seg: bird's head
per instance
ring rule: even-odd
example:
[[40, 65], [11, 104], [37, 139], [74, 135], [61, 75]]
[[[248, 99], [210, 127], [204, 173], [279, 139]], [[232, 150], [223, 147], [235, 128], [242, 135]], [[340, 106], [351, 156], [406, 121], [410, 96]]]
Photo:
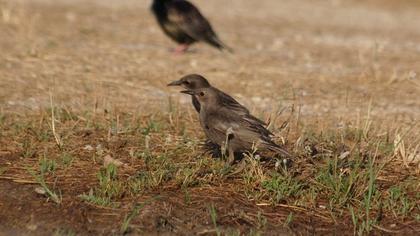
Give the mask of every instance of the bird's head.
[[202, 76], [197, 74], [189, 74], [191, 75], [187, 75], [176, 81], [174, 81], [168, 84], [168, 86], [180, 86], [186, 89], [191, 90], [205, 88], [211, 87], [208, 81]]

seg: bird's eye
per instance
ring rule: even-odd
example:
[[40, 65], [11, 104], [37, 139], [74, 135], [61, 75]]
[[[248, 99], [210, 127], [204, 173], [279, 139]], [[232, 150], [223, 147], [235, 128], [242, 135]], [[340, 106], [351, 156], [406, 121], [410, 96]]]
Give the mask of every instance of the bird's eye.
[[205, 95], [204, 92], [200, 92], [199, 95], [199, 96], [203, 97]]
[[188, 81], [184, 81], [185, 84], [188, 85], [191, 83]]

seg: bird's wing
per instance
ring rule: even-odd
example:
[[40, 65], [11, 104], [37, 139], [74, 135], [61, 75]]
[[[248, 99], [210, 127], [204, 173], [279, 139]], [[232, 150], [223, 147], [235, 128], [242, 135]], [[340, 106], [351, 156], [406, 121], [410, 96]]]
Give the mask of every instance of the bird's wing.
[[234, 98], [227, 94], [219, 90], [217, 90], [217, 91], [220, 96], [220, 100], [223, 105], [223, 106], [227, 107], [232, 110], [241, 115], [248, 114], [249, 114], [249, 110], [234, 99]]
[[251, 145], [259, 140], [265, 142], [271, 142], [270, 136], [271, 132], [266, 129], [261, 123], [251, 119], [244, 119], [244, 117], [226, 110], [226, 108], [221, 108], [217, 112], [209, 113], [206, 119], [207, 127], [208, 132], [215, 137], [222, 138], [226, 137], [226, 133], [229, 128], [233, 129], [235, 138], [239, 139]]
[[201, 40], [207, 37], [213, 37], [215, 34], [209, 23], [194, 5], [187, 1], [173, 1], [168, 10], [168, 19], [172, 22], [176, 24], [186, 33], [191, 37], [197, 40]]
[[263, 125], [267, 125], [265, 122], [250, 114], [249, 110], [234, 99], [234, 98], [220, 90], [216, 90], [220, 96], [221, 103], [227, 108], [232, 111], [243, 117], [243, 119], [249, 120], [249, 122], [254, 122], [259, 123]]
[[[265, 122], [254, 116], [250, 114], [247, 114], [243, 117], [245, 120], [249, 120], [247, 121], [254, 123], [258, 123], [263, 126], [267, 126], [266, 122]], [[272, 134], [271, 133], [270, 131], [270, 134], [271, 135], [274, 135]]]
[[246, 149], [251, 149], [254, 144], [258, 146], [278, 153], [286, 157], [290, 157], [290, 154], [271, 140], [272, 133], [264, 127], [264, 123], [249, 114], [241, 115], [232, 111], [229, 107], [222, 107], [210, 112], [206, 112], [204, 116], [204, 123], [207, 135], [213, 140], [218, 140], [220, 143], [225, 140], [228, 130], [231, 129], [236, 143], [240, 143], [240, 146]]
[[262, 147], [267, 149], [278, 153], [285, 157], [290, 157], [290, 154], [274, 142], [271, 138], [273, 135], [269, 130], [264, 127], [265, 124], [258, 119], [249, 114], [242, 117], [241, 125], [242, 129], [239, 130], [238, 136], [243, 140], [248, 140], [248, 142], [254, 142], [251, 140], [257, 140]]

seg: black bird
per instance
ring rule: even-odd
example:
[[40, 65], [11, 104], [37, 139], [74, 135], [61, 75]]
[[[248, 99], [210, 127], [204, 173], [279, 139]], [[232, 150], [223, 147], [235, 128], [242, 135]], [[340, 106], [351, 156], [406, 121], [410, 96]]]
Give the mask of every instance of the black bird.
[[175, 41], [180, 45], [175, 51], [179, 53], [185, 52], [191, 44], [200, 41], [205, 42], [221, 50], [224, 49], [231, 52], [233, 51], [220, 40], [208, 21], [193, 4], [185, 0], [154, 0], [151, 8], [158, 22], [165, 34]]
[[290, 154], [271, 140], [272, 133], [266, 129], [261, 121], [250, 114], [240, 114], [232, 110], [223, 103], [223, 98], [217, 90], [211, 87], [198, 89], [181, 91], [182, 92], [197, 97], [201, 107], [200, 110], [200, 123], [208, 139], [222, 147], [229, 153], [229, 163], [234, 163], [234, 152], [245, 152], [252, 151], [254, 147], [261, 151], [273, 151], [285, 157], [290, 157]]

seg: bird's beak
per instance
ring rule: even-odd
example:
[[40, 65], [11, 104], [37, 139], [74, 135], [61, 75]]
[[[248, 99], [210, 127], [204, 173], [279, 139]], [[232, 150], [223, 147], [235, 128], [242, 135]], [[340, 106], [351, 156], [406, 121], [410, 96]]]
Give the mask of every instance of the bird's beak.
[[182, 85], [182, 81], [178, 80], [176, 81], [174, 81], [168, 84], [167, 86], [178, 86]]
[[194, 96], [195, 95], [197, 94], [193, 91], [189, 90], [185, 90], [180, 92], [182, 93]]

